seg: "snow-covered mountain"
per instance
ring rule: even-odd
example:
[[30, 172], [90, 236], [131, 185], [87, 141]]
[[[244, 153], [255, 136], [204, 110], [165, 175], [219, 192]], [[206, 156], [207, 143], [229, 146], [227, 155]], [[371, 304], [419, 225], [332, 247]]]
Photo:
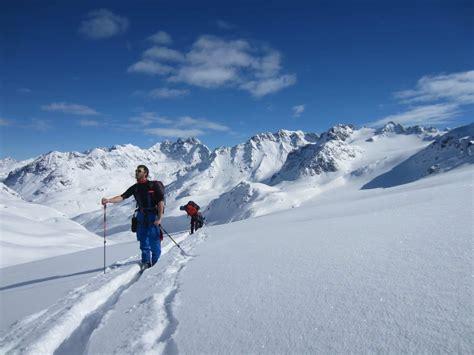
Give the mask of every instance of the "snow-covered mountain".
[[381, 136], [390, 136], [395, 134], [414, 135], [412, 134], [418, 135], [424, 139], [428, 140], [432, 140], [435, 136], [441, 135], [441, 132], [437, 129], [433, 127], [425, 127], [419, 126], [405, 127], [400, 124], [393, 122], [389, 122], [382, 127], [376, 130], [374, 137], [371, 137], [370, 140], [374, 140]]
[[25, 201], [15, 192], [0, 182], [0, 219], [1, 223], [0, 232], [0, 267], [18, 264], [48, 257], [70, 253], [88, 248], [99, 247], [104, 242], [95, 234], [91, 233], [78, 223], [72, 221], [65, 215], [49, 207]]
[[[261, 215], [298, 206], [322, 193], [357, 179], [361, 187], [376, 187], [381, 178], [398, 165], [413, 157], [415, 166], [419, 166], [419, 160], [430, 162], [422, 170], [448, 170], [457, 166], [455, 162], [471, 163], [470, 157], [459, 161], [457, 149], [444, 149], [443, 163], [429, 160], [421, 152], [429, 146], [441, 147], [450, 135], [432, 128], [406, 127], [391, 122], [379, 129], [363, 128], [357, 129], [351, 125], [337, 125], [320, 134], [281, 130], [275, 133], [261, 133], [234, 147], [221, 147], [211, 151], [197, 139], [191, 138], [174, 142], [165, 141], [145, 150], [132, 145], [116, 146], [109, 149], [99, 148], [83, 153], [72, 152], [68, 153], [51, 152], [41, 156], [25, 166], [10, 173], [4, 183], [16, 191], [26, 200], [44, 204], [62, 211], [93, 232], [100, 234], [102, 230], [102, 207], [99, 203], [101, 197], [111, 197], [122, 193], [134, 182], [133, 171], [138, 164], [146, 164], [150, 169], [152, 179], [161, 179], [166, 185], [166, 225], [170, 231], [186, 229], [189, 222], [178, 207], [191, 200], [198, 202], [209, 223], [224, 223]], [[129, 218], [136, 205], [132, 198], [121, 204], [111, 206], [107, 211], [110, 235], [123, 235], [129, 232]], [[471, 125], [460, 129], [466, 152], [468, 144], [472, 139]], [[396, 177], [395, 182], [402, 182], [402, 178]]]
[[152, 179], [162, 180], [165, 184], [171, 182], [178, 171], [191, 168], [208, 159], [210, 154], [209, 149], [196, 139], [191, 138], [187, 140], [179, 140], [173, 143], [167, 141], [155, 145], [148, 149], [142, 149], [133, 145], [118, 145], [109, 149], [99, 148], [84, 153], [72, 152], [67, 153], [51, 152], [41, 156], [25, 166], [9, 174], [4, 183], [16, 191], [26, 200], [47, 205], [62, 211], [72, 217], [99, 209], [99, 201], [102, 196], [116, 195], [125, 191], [134, 177], [134, 170], [138, 164], [146, 164], [150, 169]]
[[209, 161], [201, 163], [194, 169], [183, 175], [179, 175], [176, 181], [168, 187], [168, 196], [180, 203], [199, 196], [202, 205], [207, 205], [209, 201], [231, 190], [243, 181], [256, 182], [262, 182], [269, 178], [283, 167], [289, 153], [303, 146], [316, 142], [319, 138], [317, 134], [294, 131], [281, 130], [276, 133], [265, 133], [254, 136], [246, 142], [230, 148], [225, 147], [216, 149], [211, 155]]
[[0, 181], [3, 181], [11, 172], [24, 166], [32, 162], [35, 159], [31, 159], [20, 161], [18, 161], [10, 157], [6, 157], [8, 158], [0, 159]]
[[292, 181], [307, 176], [320, 175], [327, 172], [334, 172], [339, 170], [345, 161], [356, 158], [361, 152], [358, 148], [350, 145], [348, 141], [353, 132], [353, 126], [338, 125], [324, 133], [318, 141], [314, 144], [308, 144], [294, 151], [289, 154], [285, 163], [277, 174], [273, 175], [270, 180], [270, 184], [274, 185], [284, 180]]

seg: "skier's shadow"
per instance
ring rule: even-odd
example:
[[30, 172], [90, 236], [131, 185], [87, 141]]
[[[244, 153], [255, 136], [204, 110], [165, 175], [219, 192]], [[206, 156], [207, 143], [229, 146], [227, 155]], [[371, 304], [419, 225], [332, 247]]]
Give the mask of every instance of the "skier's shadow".
[[[82, 275], [96, 272], [103, 271], [103, 268], [98, 268], [65, 275], [59, 275], [43, 278], [32, 280], [22, 282], [5, 286], [4, 287], [0, 287], [0, 291], [3, 291], [11, 289], [43, 282], [59, 279]], [[106, 268], [108, 269], [113, 269], [124, 266], [139, 263], [136, 261], [130, 261], [125, 263], [116, 263], [111, 265]]]

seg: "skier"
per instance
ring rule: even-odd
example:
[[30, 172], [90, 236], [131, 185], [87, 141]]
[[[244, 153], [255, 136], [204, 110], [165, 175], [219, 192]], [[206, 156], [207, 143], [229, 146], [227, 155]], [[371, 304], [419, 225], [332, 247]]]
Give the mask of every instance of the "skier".
[[182, 210], [186, 211], [187, 215], [191, 217], [191, 230], [190, 234], [193, 234], [195, 230], [199, 229], [203, 226], [204, 218], [199, 211], [200, 207], [194, 202], [193, 201], [189, 201], [186, 205], [182, 206], [180, 206], [180, 210]]
[[143, 269], [153, 266], [158, 260], [161, 254], [161, 241], [163, 237], [161, 229], [161, 221], [164, 210], [164, 185], [159, 181], [148, 181], [149, 169], [144, 165], [139, 165], [135, 171], [135, 176], [137, 183], [128, 188], [123, 194], [112, 198], [102, 198], [101, 204], [105, 205], [108, 203], [118, 203], [128, 198], [133, 195], [137, 203], [136, 217], [137, 225], [136, 227], [137, 239], [140, 243], [141, 255], [141, 265]]

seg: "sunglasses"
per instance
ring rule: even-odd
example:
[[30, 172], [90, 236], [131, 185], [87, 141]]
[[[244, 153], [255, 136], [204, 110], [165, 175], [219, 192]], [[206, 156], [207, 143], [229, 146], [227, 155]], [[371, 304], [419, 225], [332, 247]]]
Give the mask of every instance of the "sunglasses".
[[138, 169], [136, 170], [135, 171], [135, 172], [140, 173], [144, 173], [144, 170]]

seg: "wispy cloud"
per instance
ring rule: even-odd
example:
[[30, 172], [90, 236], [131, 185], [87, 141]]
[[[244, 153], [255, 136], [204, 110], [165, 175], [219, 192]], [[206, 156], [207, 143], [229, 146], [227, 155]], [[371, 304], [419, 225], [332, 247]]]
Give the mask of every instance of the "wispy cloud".
[[403, 104], [409, 105], [408, 109], [396, 114], [387, 116], [379, 119], [368, 125], [375, 126], [379, 126], [392, 121], [403, 124], [412, 124], [427, 125], [446, 124], [451, 122], [463, 112], [463, 106], [474, 104], [474, 71], [463, 72], [448, 74], [425, 76], [418, 80], [415, 88], [397, 92], [393, 95]]
[[188, 127], [193, 126], [198, 127], [202, 129], [206, 129], [220, 131], [228, 131], [231, 129], [230, 128], [224, 125], [204, 119], [196, 119], [189, 116], [183, 116], [185, 117], [181, 117], [176, 121], [175, 125], [178, 127]]
[[167, 33], [163, 31], [159, 31], [157, 32], [151, 36], [150, 36], [146, 39], [156, 44], [163, 45], [168, 45], [172, 43], [172, 40], [171, 36]]
[[98, 40], [112, 37], [123, 33], [127, 31], [130, 22], [127, 18], [117, 15], [106, 9], [99, 9], [91, 12], [86, 15], [86, 19], [82, 21], [79, 28], [79, 32], [88, 38]]
[[300, 117], [302, 113], [303, 113], [305, 109], [305, 105], [303, 104], [301, 105], [299, 105], [293, 106], [292, 111], [293, 109], [293, 117], [298, 118], [296, 117]]
[[435, 104], [431, 105], [425, 105], [421, 106], [396, 114], [387, 116], [373, 123], [372, 126], [380, 126], [392, 121], [401, 124], [417, 124], [421, 125], [428, 124], [444, 124], [448, 123], [460, 113], [458, 105], [452, 104]]
[[226, 21], [222, 20], [217, 20], [216, 23], [217, 27], [224, 30], [231, 30], [235, 28], [236, 26]]
[[230, 128], [220, 123], [202, 118], [194, 118], [190, 116], [184, 116], [173, 119], [160, 116], [153, 112], [143, 112], [129, 119], [136, 126], [138, 124], [145, 134], [167, 137], [195, 137], [204, 135], [210, 131], [231, 132]]
[[213, 36], [206, 35], [198, 38], [193, 45], [190, 51], [184, 53], [164, 47], [152, 47], [144, 52], [141, 60], [133, 64], [128, 68], [128, 72], [142, 73], [152, 75], [162, 75], [167, 81], [172, 82], [207, 88], [229, 87], [247, 91], [255, 97], [262, 97], [281, 90], [296, 83], [296, 74], [282, 73], [282, 57], [281, 53], [265, 45], [253, 45], [248, 41], [240, 39], [228, 40]]
[[158, 88], [158, 89], [151, 90], [148, 94], [149, 97], [153, 98], [168, 99], [172, 99], [185, 96], [189, 94], [189, 90], [181, 89], [162, 88]]
[[166, 137], [179, 137], [183, 138], [192, 137], [197, 137], [203, 135], [204, 133], [202, 130], [198, 129], [189, 129], [169, 128], [148, 128], [144, 130], [145, 134], [153, 135], [157, 136]]
[[126, 70], [131, 73], [141, 73], [151, 75], [165, 75], [170, 73], [173, 71], [173, 67], [159, 63], [150, 59], [144, 59], [135, 63]]
[[131, 123], [132, 122], [137, 123], [143, 126], [148, 126], [152, 124], [163, 124], [168, 125], [173, 123], [175, 122], [165, 117], [159, 116], [156, 113], [152, 112], [143, 112], [136, 116], [130, 118]]
[[143, 57], [154, 60], [170, 61], [183, 62], [185, 59], [184, 55], [178, 51], [164, 47], [156, 46], [155, 46], [143, 52]]
[[395, 97], [409, 103], [429, 102], [439, 100], [444, 100], [462, 105], [463, 104], [474, 104], [474, 71], [469, 71], [465, 72], [444, 75], [430, 76], [423, 76], [417, 83], [415, 89], [396, 92]]
[[60, 102], [56, 102], [58, 103], [53, 103], [46, 105], [41, 106], [41, 109], [45, 111], [56, 112], [60, 112], [68, 114], [81, 115], [98, 115], [99, 113], [95, 110], [87, 106], [72, 103]]

